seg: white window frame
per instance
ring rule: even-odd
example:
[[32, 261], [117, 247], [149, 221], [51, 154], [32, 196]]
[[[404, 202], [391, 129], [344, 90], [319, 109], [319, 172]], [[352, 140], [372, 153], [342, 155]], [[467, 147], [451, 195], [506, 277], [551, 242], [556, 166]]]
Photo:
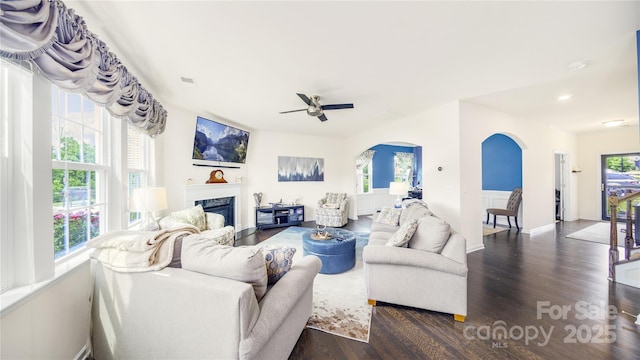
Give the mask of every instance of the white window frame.
[[[107, 210], [108, 205], [106, 196], [108, 185], [107, 175], [110, 169], [107, 165], [107, 154], [110, 148], [108, 138], [108, 123], [112, 120], [107, 111], [83, 95], [73, 94], [81, 99], [81, 109], [85, 101], [93, 102], [93, 108], [100, 120], [99, 128], [94, 128], [84, 125], [82, 115], [80, 121], [71, 118], [68, 113], [61, 114], [58, 108], [58, 114], [51, 114], [51, 123], [63, 121], [67, 124], [72, 125], [80, 130], [80, 139], [77, 139], [80, 146], [83, 146], [83, 135], [87, 129], [95, 131], [100, 138], [95, 140], [102, 147], [96, 150], [95, 163], [84, 162], [84, 152], [82, 152], [80, 162], [52, 159], [52, 170], [64, 170], [66, 180], [70, 171], [79, 171], [96, 172], [96, 203], [91, 202], [78, 206], [68, 201], [63, 201], [63, 208], [56, 213], [68, 216], [75, 212], [85, 211], [90, 214], [92, 209], [100, 209], [100, 226], [98, 234], [104, 233], [106, 228]], [[71, 257], [83, 251], [85, 247], [80, 247], [65, 254], [56, 260], [56, 265]], [[58, 97], [70, 92], [51, 84], [52, 92], [56, 93], [56, 98], [51, 98], [52, 104], [55, 100], [60, 105]], [[69, 229], [65, 227], [64, 239], [69, 240]], [[65, 100], [65, 110], [69, 106]], [[59, 144], [53, 144], [59, 149]], [[79, 114], [85, 114], [81, 110]]]
[[[104, 163], [100, 164], [81, 164], [52, 159], [52, 100], [51, 82], [42, 75], [30, 70], [30, 65], [19, 65], [0, 58], [0, 91], [0, 285], [0, 311], [2, 316], [26, 301], [88, 260], [88, 251], [80, 251], [75, 255], [54, 260], [52, 170], [56, 168], [81, 169], [104, 172], [104, 178], [99, 180], [107, 182], [103, 194], [105, 214], [100, 213], [102, 232], [127, 229], [127, 137], [126, 133], [127, 121], [106, 116], [103, 123], [106, 137], [103, 144]], [[154, 163], [154, 141], [146, 138], [147, 180], [151, 185], [156, 169]], [[14, 66], [22, 72], [7, 77], [4, 69]], [[10, 100], [12, 107], [3, 105]]]
[[[138, 187], [142, 188], [149, 186], [151, 176], [150, 175], [151, 152], [150, 145], [151, 142], [149, 137], [139, 132], [132, 126], [130, 124], [127, 128], [127, 145], [129, 145], [130, 135], [136, 134], [136, 136], [140, 135], [142, 150], [141, 161], [142, 163], [140, 167], [136, 167], [129, 163], [129, 159], [128, 146], [127, 149], [127, 204], [128, 204], [132, 190], [137, 187], [131, 187], [129, 176], [133, 173], [140, 174], [140, 182]], [[133, 229], [138, 228], [146, 221], [145, 216], [148, 214], [139, 213], [137, 220], [131, 221], [131, 214], [128, 210], [128, 206], [127, 207], [127, 217], [125, 223], [129, 229]]]
[[[373, 162], [374, 161], [370, 160], [367, 165], [360, 170], [356, 170], [356, 174], [357, 178], [356, 182], [357, 184], [357, 194], [368, 194], [373, 193]], [[365, 179], [364, 168], [368, 168], [368, 176], [366, 180]], [[369, 183], [368, 184], [368, 190], [366, 193], [364, 190], [365, 181]]]

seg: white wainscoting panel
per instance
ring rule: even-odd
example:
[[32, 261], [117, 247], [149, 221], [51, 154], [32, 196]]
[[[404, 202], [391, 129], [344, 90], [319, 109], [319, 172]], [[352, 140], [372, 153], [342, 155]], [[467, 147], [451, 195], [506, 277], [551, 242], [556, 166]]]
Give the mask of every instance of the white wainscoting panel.
[[357, 197], [358, 208], [357, 215], [366, 215], [373, 214], [378, 211], [382, 209], [382, 207], [392, 207], [396, 196], [389, 194], [389, 188], [378, 188], [373, 190], [373, 192], [365, 194], [358, 194]]

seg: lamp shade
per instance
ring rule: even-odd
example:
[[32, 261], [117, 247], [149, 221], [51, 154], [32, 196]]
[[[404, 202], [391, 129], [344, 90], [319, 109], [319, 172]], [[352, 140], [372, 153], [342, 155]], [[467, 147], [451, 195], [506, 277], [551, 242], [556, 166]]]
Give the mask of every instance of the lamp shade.
[[389, 189], [389, 194], [392, 195], [407, 196], [408, 192], [407, 186], [405, 182], [390, 182]]
[[132, 191], [129, 204], [129, 210], [133, 212], [151, 212], [163, 210], [168, 208], [166, 193], [165, 187], [149, 187], [147, 188], [139, 188]]

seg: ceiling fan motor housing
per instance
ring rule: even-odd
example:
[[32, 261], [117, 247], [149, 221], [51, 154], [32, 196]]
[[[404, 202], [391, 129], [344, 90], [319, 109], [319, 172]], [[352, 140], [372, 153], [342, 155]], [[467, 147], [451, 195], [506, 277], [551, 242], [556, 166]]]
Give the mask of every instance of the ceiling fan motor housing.
[[323, 114], [323, 111], [320, 104], [319, 103], [319, 96], [311, 96], [309, 106], [307, 110], [308, 115], [313, 116], [319, 116]]

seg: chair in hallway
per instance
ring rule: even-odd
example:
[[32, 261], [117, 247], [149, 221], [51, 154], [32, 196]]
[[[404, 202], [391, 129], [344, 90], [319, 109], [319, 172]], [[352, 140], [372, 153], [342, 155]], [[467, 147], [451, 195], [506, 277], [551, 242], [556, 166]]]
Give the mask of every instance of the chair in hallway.
[[522, 188], [515, 188], [510, 195], [507, 204], [506, 209], [496, 208], [487, 208], [487, 218], [486, 223], [489, 224], [489, 218], [490, 214], [493, 214], [493, 226], [495, 229], [496, 223], [496, 215], [506, 216], [510, 229], [511, 227], [510, 216], [513, 216], [515, 220], [515, 224], [518, 231], [520, 230], [518, 223], [518, 213], [522, 197]]

